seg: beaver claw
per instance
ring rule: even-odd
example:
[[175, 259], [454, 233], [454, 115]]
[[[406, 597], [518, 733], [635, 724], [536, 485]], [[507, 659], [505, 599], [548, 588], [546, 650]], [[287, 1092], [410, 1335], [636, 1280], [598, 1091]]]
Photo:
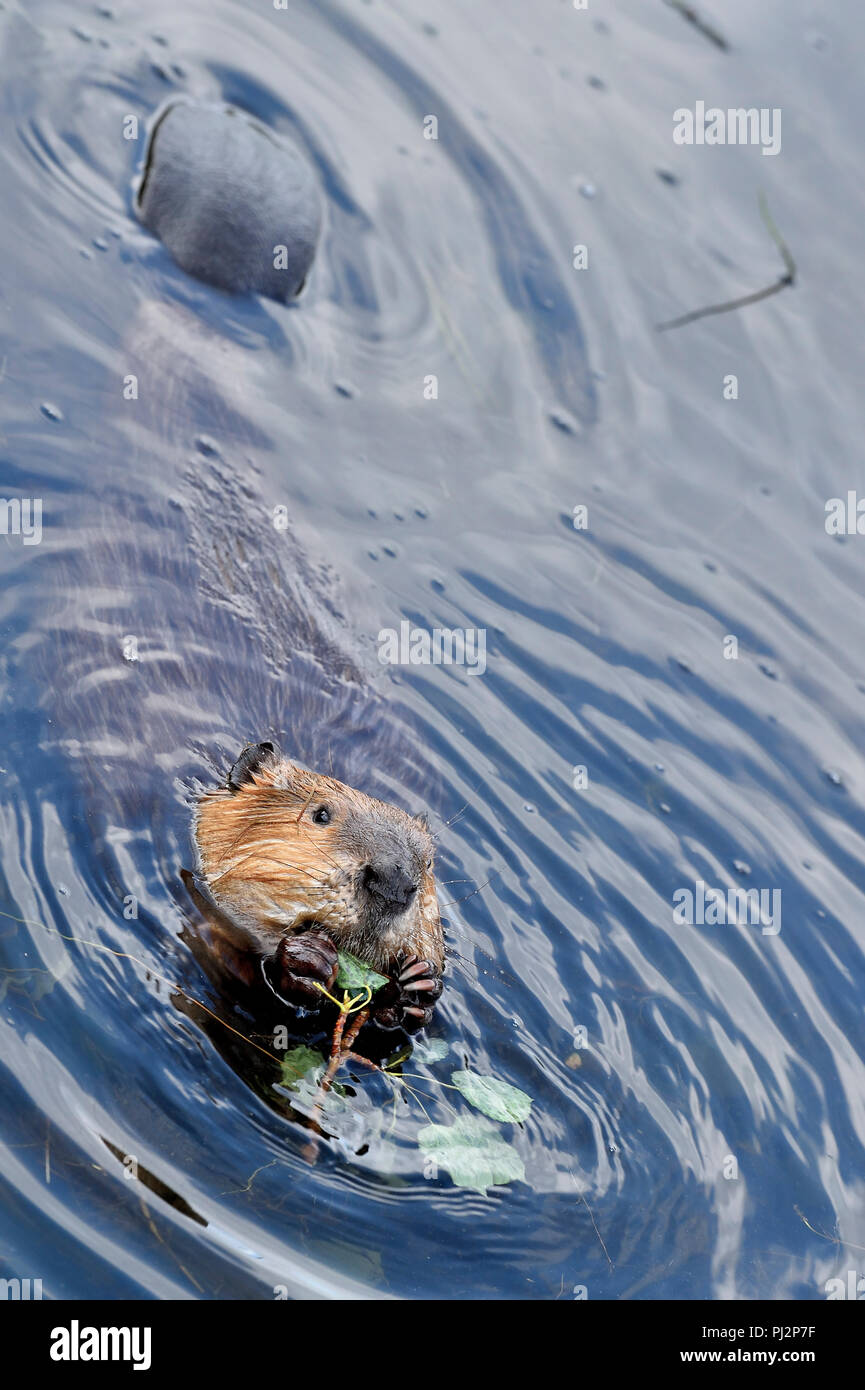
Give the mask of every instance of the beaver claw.
[[413, 1033], [428, 1025], [432, 1019], [435, 1003], [443, 991], [443, 984], [434, 965], [428, 960], [412, 955], [397, 965], [399, 972], [377, 995], [374, 1021], [385, 1030], [401, 1027], [408, 1033]]
[[334, 984], [338, 970], [338, 954], [336, 946], [327, 936], [310, 930], [282, 939], [277, 948], [274, 959], [273, 984], [278, 993], [291, 1002], [309, 1008], [314, 1008], [324, 1002], [320, 985], [329, 991]]

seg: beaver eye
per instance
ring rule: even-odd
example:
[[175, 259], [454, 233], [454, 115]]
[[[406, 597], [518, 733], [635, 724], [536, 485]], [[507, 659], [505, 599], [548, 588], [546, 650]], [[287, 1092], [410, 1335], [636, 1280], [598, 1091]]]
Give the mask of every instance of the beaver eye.
[[330, 812], [326, 806], [319, 806], [312, 815], [313, 822], [318, 825], [326, 825], [330, 822], [331, 818]]
[[433, 866], [433, 861], [432, 857], [428, 859], [426, 866], [427, 870], [431, 870]]

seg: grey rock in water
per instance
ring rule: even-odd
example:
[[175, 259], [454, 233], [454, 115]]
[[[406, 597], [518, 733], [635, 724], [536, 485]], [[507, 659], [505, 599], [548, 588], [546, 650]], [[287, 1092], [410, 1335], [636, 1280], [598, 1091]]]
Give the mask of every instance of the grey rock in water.
[[169, 107], [157, 121], [151, 134], [136, 210], [143, 225], [159, 237], [181, 269], [214, 286], [235, 293], [254, 292], [284, 302], [294, 298], [302, 287], [314, 257], [321, 224], [321, 204], [317, 182], [308, 163], [296, 149], [246, 113], [230, 106], [207, 106], [178, 102]]

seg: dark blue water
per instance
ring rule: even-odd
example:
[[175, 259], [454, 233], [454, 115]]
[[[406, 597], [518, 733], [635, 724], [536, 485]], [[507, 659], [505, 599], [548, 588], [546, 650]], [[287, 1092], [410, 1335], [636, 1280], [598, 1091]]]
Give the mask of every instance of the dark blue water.
[[[0, 688], [3, 714], [0, 959], [0, 1277], [43, 1278], [46, 1297], [269, 1298], [274, 1296], [499, 1298], [824, 1298], [826, 1282], [865, 1261], [863, 972], [865, 625], [861, 537], [826, 534], [825, 501], [861, 488], [863, 279], [858, 151], [864, 26], [852, 0], [821, 13], [803, 0], [727, 1], [710, 15], [731, 45], [724, 52], [661, 0], [573, 5], [352, 3], [84, 4], [38, 0], [2, 5], [0, 495], [43, 500], [42, 542], [1, 536]], [[273, 731], [294, 755], [432, 817], [452, 960], [431, 1035], [449, 1049], [439, 1062], [410, 1061], [419, 1099], [362, 1076], [309, 1164], [306, 1130], [259, 1052], [224, 1028], [261, 1029], [218, 997], [194, 950], [196, 914], [179, 875], [190, 866], [189, 808], [196, 786], [214, 784], [245, 741]], [[236, 102], [299, 143], [318, 173], [327, 210], [320, 256], [297, 307], [230, 299], [187, 278], [134, 219], [131, 203], [151, 112], [176, 93]], [[533, 1097], [528, 1121], [499, 1127], [524, 1163], [525, 1179], [478, 1192], [425, 1172], [417, 1132], [469, 1108], [434, 1082], [467, 1062]], [[782, 109], [782, 152], [674, 145], [672, 112], [695, 103]], [[486, 631], [487, 671], [380, 665], [376, 637], [399, 622]], [[676, 922], [673, 896], [697, 883], [781, 893], [773, 926]], [[659, 336], [657, 322], [770, 285], [784, 269], [757, 206], [761, 190], [798, 265], [797, 286], [749, 308]]]

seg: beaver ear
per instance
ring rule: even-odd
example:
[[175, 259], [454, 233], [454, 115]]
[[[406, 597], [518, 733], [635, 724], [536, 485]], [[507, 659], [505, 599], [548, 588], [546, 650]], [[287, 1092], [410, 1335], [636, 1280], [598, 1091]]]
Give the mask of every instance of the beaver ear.
[[228, 774], [227, 785], [230, 791], [236, 792], [252, 780], [252, 775], [263, 770], [277, 760], [279, 756], [274, 744], [269, 741], [256, 744], [249, 744], [243, 750]]

